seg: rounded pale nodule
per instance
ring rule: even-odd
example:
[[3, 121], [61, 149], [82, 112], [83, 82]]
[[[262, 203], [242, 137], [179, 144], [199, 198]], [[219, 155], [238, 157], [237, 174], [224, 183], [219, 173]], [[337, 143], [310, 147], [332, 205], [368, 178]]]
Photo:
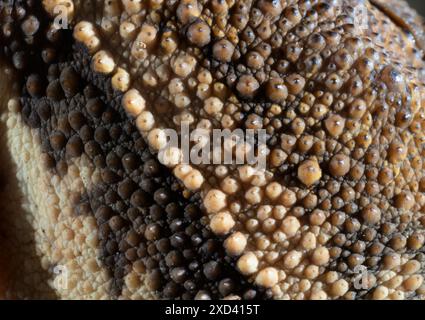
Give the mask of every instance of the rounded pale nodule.
[[415, 199], [412, 193], [407, 191], [403, 191], [405, 192], [402, 192], [395, 197], [395, 205], [398, 209], [402, 209], [407, 211], [412, 209], [412, 208], [415, 204]]
[[115, 63], [111, 55], [107, 52], [103, 50], [101, 50], [94, 55], [92, 64], [94, 71], [104, 74], [109, 74], [114, 71], [115, 67]]
[[148, 111], [144, 111], [140, 113], [136, 120], [136, 124], [137, 128], [143, 132], [147, 132], [153, 129], [155, 122], [154, 117], [152, 113]]
[[[114, 0], [116, 1], [108, 0], [110, 1], [105, 1], [103, 7], [103, 15], [107, 17], [115, 17], [119, 16], [122, 12], [120, 1]], [[111, 23], [111, 21], [107, 20], [103, 21], [102, 20], [102, 24], [106, 24], [106, 25]]]
[[189, 76], [193, 71], [195, 67], [197, 61], [196, 60], [193, 56], [187, 54], [183, 54], [176, 58], [176, 59], [172, 65], [173, 70], [176, 75], [182, 78], [185, 78]]
[[121, 23], [119, 32], [121, 37], [126, 40], [129, 40], [135, 37], [136, 26], [133, 23], [126, 21], [122, 23]]
[[283, 263], [285, 267], [289, 269], [293, 269], [299, 265], [301, 261], [302, 257], [302, 253], [296, 250], [292, 250], [286, 254], [283, 260]]
[[190, 42], [199, 47], [202, 47], [206, 45], [210, 42], [211, 38], [211, 31], [209, 26], [203, 21], [198, 21], [194, 23], [188, 28], [187, 34], [187, 38], [188, 38]]
[[388, 157], [390, 162], [393, 164], [397, 164], [405, 160], [408, 155], [408, 151], [406, 147], [402, 143], [398, 142], [393, 142], [390, 146], [388, 153]]
[[245, 197], [248, 203], [253, 204], [257, 204], [261, 203], [263, 197], [262, 194], [262, 189], [258, 187], [252, 187], [246, 192]]
[[198, 73], [197, 77], [198, 81], [203, 84], [210, 85], [212, 84], [213, 80], [213, 79], [212, 75], [210, 71], [205, 69], [203, 69]]
[[319, 267], [315, 265], [310, 265], [306, 267], [304, 271], [304, 276], [305, 274], [306, 278], [311, 280], [316, 279], [319, 275]]
[[288, 208], [292, 207], [296, 202], [297, 200], [295, 192], [289, 189], [287, 189], [283, 191], [280, 198], [281, 204]]
[[299, 166], [298, 171], [298, 178], [301, 182], [307, 186], [310, 186], [314, 184], [320, 180], [322, 176], [322, 172], [320, 167], [316, 159], [312, 160], [308, 160], [304, 162]]
[[275, 149], [271, 152], [270, 159], [271, 165], [276, 168], [281, 166], [284, 163], [288, 156], [283, 150], [279, 149]]
[[338, 115], [330, 115], [325, 121], [325, 125], [328, 131], [332, 136], [337, 137], [341, 135], [343, 133], [345, 124], [345, 119]]
[[179, 179], [183, 181], [187, 175], [188, 176], [193, 170], [193, 169], [190, 165], [184, 164], [179, 164], [181, 165], [177, 165], [173, 172], [175, 176]]
[[247, 239], [245, 235], [244, 235], [240, 232], [236, 232], [231, 235], [225, 240], [224, 245], [225, 248], [227, 253], [232, 256], [237, 256], [241, 255], [244, 251], [246, 247], [247, 243]]
[[149, 87], [155, 88], [158, 84], [158, 79], [156, 75], [151, 71], [146, 71], [142, 76], [143, 84]]
[[256, 171], [253, 167], [246, 165], [238, 168], [239, 176], [243, 183], [244, 182], [249, 182], [253, 177]]
[[420, 288], [423, 282], [423, 276], [421, 275], [413, 275], [411, 276], [403, 282], [403, 287], [404, 287], [406, 291], [415, 291]]
[[272, 211], [272, 207], [268, 205], [262, 205], [264, 206], [260, 206], [257, 210], [257, 214], [256, 217], [261, 221], [263, 221], [271, 217]]
[[136, 40], [142, 43], [146, 45], [145, 46], [149, 48], [155, 42], [157, 35], [157, 29], [153, 26], [147, 23], [143, 24], [139, 33]]
[[155, 10], [160, 9], [163, 4], [165, 0], [149, 0], [149, 2], [150, 8]]
[[201, 15], [201, 11], [198, 4], [198, 1], [194, 0], [183, 0], [185, 1], [181, 1], [176, 11], [177, 17], [182, 24], [186, 24], [194, 20]]
[[167, 143], [167, 136], [164, 130], [157, 128], [149, 132], [148, 137], [149, 145], [154, 149], [158, 151], [166, 147]]
[[264, 65], [264, 57], [259, 53], [255, 51], [252, 51], [248, 53], [246, 57], [246, 62], [249, 67], [253, 69], [257, 70], [261, 69]]
[[399, 290], [395, 290], [394, 292], [389, 295], [389, 299], [392, 300], [404, 300], [405, 298], [405, 294], [404, 292]]
[[122, 0], [122, 3], [126, 12], [130, 15], [136, 14], [142, 10], [143, 2], [143, 0]]
[[219, 178], [224, 178], [228, 175], [229, 171], [227, 167], [223, 165], [219, 165], [215, 170], [215, 175]]
[[92, 23], [85, 21], [81, 21], [83, 22], [79, 22], [74, 28], [74, 32], [73, 35], [76, 40], [84, 43], [96, 35], [94, 27]]
[[168, 31], [163, 34], [161, 41], [161, 46], [164, 51], [169, 54], [171, 54], [176, 51], [176, 50], [178, 46], [178, 40], [176, 35], [174, 32]]
[[258, 82], [256, 78], [250, 75], [244, 75], [240, 77], [238, 82], [236, 86], [236, 89], [240, 95], [246, 98], [253, 98], [259, 89], [260, 88], [260, 84]]
[[259, 262], [258, 259], [254, 253], [250, 252], [248, 252], [239, 258], [238, 263], [237, 261], [237, 266], [240, 272], [245, 275], [249, 275], [253, 274], [258, 271], [258, 266]]
[[415, 273], [419, 271], [421, 267], [421, 265], [418, 261], [414, 260], [412, 260], [408, 262], [403, 266], [403, 272], [404, 274], [408, 274], [410, 275]]
[[222, 182], [221, 185], [222, 190], [228, 194], [235, 194], [240, 188], [239, 184], [237, 180], [230, 177], [226, 177]]
[[271, 288], [277, 284], [279, 280], [279, 277], [278, 272], [275, 268], [271, 267], [269, 267], [260, 271], [257, 275], [255, 279], [255, 283], [260, 286], [263, 287], [267, 288]]
[[134, 117], [138, 117], [142, 113], [146, 106], [146, 102], [145, 100], [141, 95], [139, 91], [135, 89], [131, 89], [125, 93], [123, 97], [122, 102], [124, 108], [130, 115]]
[[305, 78], [297, 74], [293, 74], [291, 75], [290, 75], [285, 79], [289, 93], [293, 95], [297, 95], [301, 93], [304, 89], [306, 82]]
[[347, 293], [349, 289], [349, 285], [348, 282], [342, 279], [338, 280], [331, 285], [330, 292], [334, 297], [341, 297], [346, 293]]
[[320, 290], [312, 292], [310, 296], [310, 300], [325, 300], [329, 297], [328, 296], [323, 290]]
[[210, 222], [210, 227], [213, 232], [217, 235], [218, 235], [222, 236], [227, 234], [231, 231], [235, 224], [235, 222], [232, 216], [229, 212], [225, 211], [226, 212], [221, 212], [213, 216]]
[[272, 79], [268, 82], [266, 90], [267, 94], [267, 97], [274, 102], [279, 103], [285, 101], [285, 100], [288, 96], [288, 90], [284, 83], [285, 82], [281, 79]]
[[199, 190], [204, 182], [204, 178], [199, 170], [192, 170], [184, 179], [183, 181], [186, 188], [192, 191], [194, 191]]
[[185, 86], [182, 80], [178, 78], [174, 78], [169, 82], [168, 87], [169, 93], [173, 95], [181, 93], [185, 90]]
[[97, 51], [100, 47], [101, 41], [100, 43], [100, 39], [96, 36], [94, 36], [85, 41], [84, 43], [87, 48], [91, 54], [92, 54]]
[[177, 108], [183, 109], [189, 106], [191, 102], [190, 98], [187, 95], [183, 94], [177, 94], [174, 99], [174, 103]]
[[360, 120], [363, 117], [367, 110], [367, 105], [365, 101], [361, 99], [355, 99], [351, 104], [349, 108], [349, 114], [352, 118], [356, 120]]
[[383, 300], [387, 298], [389, 293], [389, 291], [387, 287], [380, 285], [382, 286], [379, 286], [374, 290], [372, 294], [372, 298], [375, 300]]
[[173, 168], [181, 162], [182, 156], [182, 152], [179, 148], [175, 147], [170, 147], [161, 152], [159, 156], [161, 163], [170, 168]]
[[207, 194], [204, 199], [204, 204], [206, 208], [207, 212], [212, 213], [218, 213], [218, 212], [226, 207], [226, 196], [222, 191], [215, 189], [211, 189]]
[[130, 76], [128, 72], [121, 68], [118, 68], [117, 72], [115, 74], [112, 78], [111, 80], [113, 88], [122, 92], [124, 92], [128, 90], [130, 85]]
[[207, 99], [204, 104], [204, 109], [208, 115], [213, 115], [217, 114], [221, 112], [223, 108], [223, 104], [221, 100], [215, 97], [210, 97], [212, 98]]
[[214, 58], [220, 61], [225, 62], [230, 62], [234, 53], [235, 48], [231, 42], [225, 39], [222, 39], [214, 44], [213, 49], [213, 54]]
[[197, 87], [197, 97], [202, 100], [204, 100], [210, 97], [212, 92], [211, 86], [207, 84], [203, 83], [199, 83]]
[[[59, 14], [63, 15], [64, 14], [66, 13], [68, 20], [72, 20], [74, 13], [75, 9], [73, 0], [45, 0], [41, 3], [43, 4], [44, 8], [51, 16], [55, 16]], [[65, 8], [65, 12], [63, 12], [62, 9]]]
[[290, 217], [287, 217], [282, 221], [281, 230], [285, 233], [288, 238], [292, 237], [296, 235], [301, 225], [297, 218], [292, 216], [288, 216]]
[[315, 249], [312, 254], [311, 259], [314, 264], [318, 266], [322, 266], [328, 263], [330, 258], [329, 251], [327, 248], [323, 247], [318, 247], [320, 248]]
[[344, 176], [349, 173], [350, 167], [350, 158], [347, 156], [343, 154], [338, 154], [333, 157], [330, 163], [329, 168], [331, 174], [336, 177], [340, 177]]
[[304, 234], [301, 240], [301, 246], [306, 250], [311, 250], [315, 248], [316, 248], [316, 244], [317, 242], [316, 237], [313, 232], [309, 232], [305, 234]]
[[274, 218], [277, 220], [281, 220], [285, 217], [287, 213], [287, 209], [283, 206], [282, 205], [278, 205], [274, 207], [273, 208], [272, 213]]
[[270, 180], [270, 176], [267, 176], [265, 173], [257, 171], [255, 175], [251, 181], [251, 185], [262, 188], [266, 186], [268, 181]]
[[409, 249], [414, 250], [419, 250], [424, 245], [425, 241], [425, 236], [422, 234], [418, 232], [414, 232], [408, 239], [408, 240], [407, 244]]
[[278, 183], [276, 182], [272, 182], [274, 183], [270, 183], [266, 188], [266, 194], [271, 200], [275, 200], [279, 198], [283, 191], [283, 190], [282, 186]]
[[400, 266], [400, 255], [396, 253], [389, 253], [383, 257], [383, 267], [388, 270], [391, 270], [396, 268]]
[[374, 225], [378, 223], [380, 221], [381, 217], [381, 211], [376, 205], [372, 204], [368, 205], [362, 210], [362, 216], [364, 220], [364, 222], [370, 225]]

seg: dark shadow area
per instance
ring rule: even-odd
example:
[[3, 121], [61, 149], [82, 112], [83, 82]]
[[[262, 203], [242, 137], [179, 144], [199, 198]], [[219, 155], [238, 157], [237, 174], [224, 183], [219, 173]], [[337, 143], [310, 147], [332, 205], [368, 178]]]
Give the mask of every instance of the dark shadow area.
[[[41, 263], [41, 257], [38, 256], [33, 236], [34, 232], [33, 227], [27, 219], [26, 213], [22, 207], [22, 200], [26, 197], [22, 193], [16, 176], [17, 168], [7, 147], [7, 133], [6, 120], [3, 116], [7, 110], [7, 105], [8, 97], [12, 94], [5, 87], [1, 87], [0, 92], [2, 96], [0, 103], [0, 146], [2, 146], [2, 151], [0, 155], [0, 299], [55, 299], [56, 295], [54, 291], [48, 284], [52, 274], [42, 268]], [[37, 285], [31, 286], [29, 279], [37, 277]], [[6, 74], [0, 73], [0, 82], [5, 83]]]
[[425, 1], [423, 0], [408, 0], [408, 3], [417, 10], [421, 15], [425, 16]]

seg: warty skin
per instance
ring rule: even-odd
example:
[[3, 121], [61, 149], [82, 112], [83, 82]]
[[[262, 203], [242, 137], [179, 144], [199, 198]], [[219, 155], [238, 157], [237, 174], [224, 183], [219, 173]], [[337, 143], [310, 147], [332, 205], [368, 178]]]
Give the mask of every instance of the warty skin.
[[[423, 166], [423, 20], [402, 1], [266, 1], [193, 1], [49, 1], [33, 4], [16, 0], [11, 14], [2, 11], [2, 80], [14, 76], [16, 81], [2, 81], [2, 140], [7, 149], [0, 189], [5, 209], [1, 215], [2, 256], [0, 268], [9, 277], [0, 279], [1, 292], [8, 298], [41, 297], [103, 299], [115, 298], [134, 299], [218, 299], [423, 299], [425, 220], [423, 216], [425, 182]], [[158, 163], [157, 152], [163, 144], [163, 129], [179, 127], [182, 121], [190, 122], [192, 128], [219, 129], [250, 128], [268, 130], [268, 171], [256, 174], [249, 166], [183, 165], [170, 160], [168, 168]], [[55, 5], [67, 5], [72, 30], [56, 31], [51, 28]], [[69, 272], [67, 289], [57, 285], [56, 266], [65, 266]], [[366, 270], [366, 280], [357, 286], [359, 270]], [[357, 12], [363, 12], [367, 19], [359, 22]]]

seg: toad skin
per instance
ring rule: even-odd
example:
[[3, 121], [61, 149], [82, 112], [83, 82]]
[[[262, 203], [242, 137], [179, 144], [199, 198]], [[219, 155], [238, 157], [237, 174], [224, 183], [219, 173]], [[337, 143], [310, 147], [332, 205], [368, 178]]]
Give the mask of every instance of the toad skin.
[[[423, 158], [424, 102], [423, 20], [404, 1], [356, 0], [319, 1], [315, 0], [187, 0], [111, 1], [45, 0], [41, 2], [15, 1], [10, 12], [5, 7], [0, 14], [1, 40], [4, 45], [1, 61], [1, 136], [7, 155], [1, 165], [0, 198], [5, 207], [0, 216], [1, 251], [14, 258], [0, 257], [1, 264], [0, 293], [9, 298], [40, 297], [103, 299], [218, 299], [424, 299], [425, 177]], [[267, 170], [259, 173], [247, 165], [186, 165], [170, 161], [167, 167], [158, 162], [157, 153], [163, 143], [164, 129], [178, 129], [183, 121], [189, 123], [192, 129], [265, 129], [267, 133]], [[71, 29], [55, 30], [52, 25], [57, 5], [66, 5]], [[59, 265], [71, 271], [67, 289], [56, 287], [58, 275], [52, 271]], [[367, 270], [367, 281], [356, 286], [359, 270]], [[363, 12], [365, 20], [358, 22], [358, 12]]]

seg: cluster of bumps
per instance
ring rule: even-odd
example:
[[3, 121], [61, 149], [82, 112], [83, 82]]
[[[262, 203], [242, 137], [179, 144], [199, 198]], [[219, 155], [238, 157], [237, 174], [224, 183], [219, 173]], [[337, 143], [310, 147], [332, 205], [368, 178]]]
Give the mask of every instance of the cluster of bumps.
[[[92, 190], [76, 201], [80, 215], [93, 210], [98, 225], [102, 261], [113, 277], [112, 296], [119, 297], [123, 289], [140, 286], [140, 279], [124, 277], [132, 270], [148, 275], [149, 288], [165, 298], [193, 298], [360, 299], [423, 299], [425, 295], [424, 275], [425, 209], [424, 131], [425, 121], [423, 74], [425, 70], [419, 36], [414, 30], [419, 18], [404, 4], [401, 13], [410, 18], [402, 23], [383, 1], [253, 0], [138, 0], [78, 1], [44, 0], [42, 9], [30, 1], [15, 1], [9, 20], [1, 16], [2, 40], [7, 42], [4, 52], [25, 80], [21, 101], [24, 120], [40, 132], [47, 168], [59, 175], [66, 175], [68, 160], [86, 154], [102, 174]], [[174, 147], [165, 152], [165, 165], [158, 163], [157, 154], [166, 144], [165, 128], [178, 129], [182, 123], [211, 132], [215, 129], [265, 129], [267, 133], [267, 171], [260, 171], [250, 165], [182, 165], [181, 150]], [[52, 23], [58, 5], [65, 7], [76, 43], [72, 47], [69, 31], [57, 31]], [[365, 15], [367, 29], [359, 26], [356, 17], [359, 7]], [[357, 279], [362, 269], [368, 270], [359, 287]], [[235, 154], [240, 154], [247, 145], [234, 147]]]

